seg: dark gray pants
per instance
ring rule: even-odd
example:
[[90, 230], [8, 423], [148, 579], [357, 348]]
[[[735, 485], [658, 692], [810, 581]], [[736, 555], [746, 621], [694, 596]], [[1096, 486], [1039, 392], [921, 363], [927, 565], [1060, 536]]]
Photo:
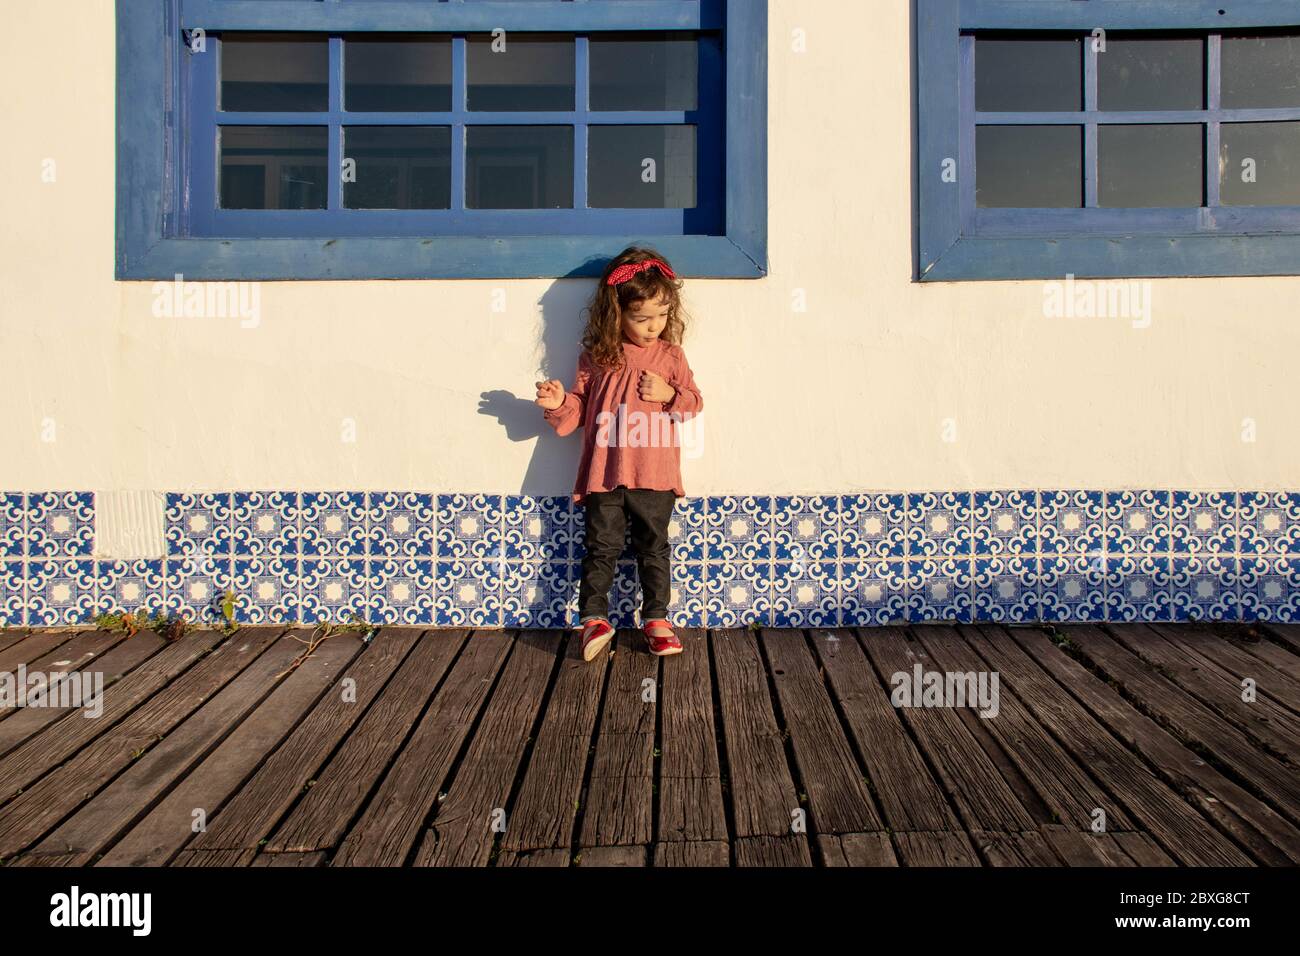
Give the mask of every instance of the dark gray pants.
[[670, 550], [668, 528], [677, 495], [674, 491], [619, 488], [610, 491], [589, 493], [584, 499], [586, 514], [585, 547], [579, 596], [579, 623], [595, 617], [609, 618], [609, 593], [624, 546], [625, 532], [630, 521], [632, 547], [635, 552], [643, 597], [641, 621], [667, 618], [671, 594]]

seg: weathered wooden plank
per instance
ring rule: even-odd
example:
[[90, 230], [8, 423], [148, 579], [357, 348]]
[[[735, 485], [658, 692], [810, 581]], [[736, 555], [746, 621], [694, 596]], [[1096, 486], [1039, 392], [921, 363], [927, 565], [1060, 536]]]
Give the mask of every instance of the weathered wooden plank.
[[[269, 629], [237, 634], [169, 684], [158, 688], [139, 707], [68, 760], [0, 808], [0, 857], [6, 857], [32, 844], [59, 821], [96, 794], [111, 779], [149, 749], [257, 659], [274, 642], [279, 629]], [[40, 744], [70, 722], [65, 720], [31, 743]], [[119, 703], [109, 699], [104, 704], [104, 717]], [[21, 756], [26, 748], [20, 748], [13, 756]]]
[[1080, 701], [1096, 719], [1157, 768], [1162, 778], [1222, 826], [1261, 861], [1273, 863], [1300, 862], [1300, 831], [1266, 804], [1229, 779], [1178, 740], [1163, 727], [1132, 706], [1119, 693], [1051, 642], [1043, 632], [1024, 628], [1005, 631], [999, 628], [980, 627], [981, 639], [1000, 660], [1018, 660], [1020, 650]]
[[9, 648], [20, 641], [25, 639], [32, 633], [29, 628], [19, 627], [0, 627], [0, 652], [6, 651]]
[[251, 865], [255, 867], [288, 867], [311, 868], [324, 866], [326, 854], [322, 851], [295, 853], [261, 853], [254, 856]]
[[[1245, 628], [1237, 626], [1212, 628], [1206, 631], [1252, 658], [1265, 664], [1288, 681], [1293, 689], [1300, 688], [1300, 655], [1294, 653], [1282, 644], [1269, 639], [1266, 631], [1262, 633], [1257, 627]], [[1201, 653], [1213, 656], [1212, 648], [1204, 648]]]
[[740, 867], [812, 867], [812, 863], [807, 841], [800, 836], [793, 835], [785, 836], [761, 835], [738, 837], [734, 844], [735, 866]]
[[975, 830], [969, 835], [979, 854], [993, 867], [1055, 867], [1062, 865], [1043, 835], [1034, 831], [1019, 833], [995, 833]]
[[[1025, 807], [959, 716], [951, 708], [903, 707], [899, 710], [913, 731], [919, 746], [928, 756], [946, 791], [969, 827], [1000, 832], [1017, 832], [1032, 829], [1039, 823]], [[894, 687], [893, 675], [902, 674], [910, 680], [915, 663], [933, 669], [929, 658], [921, 644], [911, 640], [901, 628], [889, 627], [876, 629], [854, 629], [863, 648], [887, 686]]]
[[[1000, 670], [1015, 688], [1025, 690], [1024, 699], [1039, 722], [1046, 726], [1078, 760], [1107, 785], [1107, 789], [1123, 803], [1133, 820], [1180, 848], [1184, 862], [1190, 865], [1251, 866], [1252, 860], [1215, 829], [1182, 798], [1148, 769], [1139, 757], [1120, 744], [1066, 691], [1004, 637], [1001, 628], [979, 629], [971, 639], [973, 643], [987, 633], [987, 640], [994, 641]], [[1077, 630], [1074, 625], [1062, 628], [1069, 635]]]
[[824, 866], [831, 867], [898, 867], [899, 863], [888, 834], [881, 832], [832, 835], [819, 833], [816, 838]]
[[[1282, 671], [1230, 641], [1216, 638], [1202, 630], [1184, 629], [1177, 626], [1157, 623], [1147, 625], [1147, 631], [1154, 631], [1176, 650], [1187, 656], [1189, 665], [1203, 672], [1217, 671], [1240, 698], [1243, 678], [1256, 681], [1257, 690], [1289, 709], [1292, 719], [1300, 707], [1300, 686]], [[1146, 645], [1140, 636], [1135, 635], [1134, 640]]]
[[637, 632], [629, 630], [619, 634], [617, 649], [611, 664], [595, 744], [595, 753], [583, 800], [578, 843], [584, 855], [588, 849], [601, 846], [648, 845], [653, 841], [654, 760], [656, 741], [656, 707], [659, 659], [649, 653]]
[[899, 857], [905, 867], [979, 867], [981, 864], [965, 832], [905, 832], [893, 834]]
[[68, 643], [86, 631], [38, 631], [28, 631], [22, 638], [0, 651], [0, 672], [14, 672], [22, 665], [28, 665]]
[[[500, 842], [501, 850], [514, 852], [553, 849], [570, 853], [576, 817], [605, 675], [611, 656], [606, 653], [590, 663], [582, 659], [580, 641], [570, 638], [518, 793], [512, 807], [509, 826]], [[614, 648], [616, 653], [626, 640], [616, 634]]]
[[[1028, 783], [1053, 815], [1053, 821], [1084, 830], [1092, 825], [1094, 808], [1105, 808], [1109, 829], [1135, 829], [1133, 822], [1109, 793], [1089, 776], [1070, 755], [1039, 723], [1017, 697], [1022, 695], [1028, 703], [1035, 693], [1062, 693], [1045, 682], [1031, 682], [1025, 686], [1010, 687], [997, 667], [991, 667], [952, 627], [926, 626], [911, 629], [942, 671], [977, 673], [994, 671], [999, 674], [998, 710], [995, 718], [983, 720], [980, 726], [991, 735], [1023, 774]], [[969, 722], [982, 720], [975, 715]]]
[[821, 834], [883, 832], [884, 825], [873, 804], [871, 795], [803, 633], [798, 630], [779, 631], [765, 628], [759, 634], [772, 672], [772, 679], [788, 730], [800, 778], [807, 794], [811, 821], [810, 828]]
[[106, 732], [159, 689], [184, 672], [199, 659], [220, 644], [222, 652], [254, 640], [264, 644], [285, 629], [279, 627], [242, 630], [230, 638], [211, 630], [195, 630], [153, 655], [114, 685], [111, 693], [106, 689], [102, 715], [94, 719], [67, 719], [59, 720], [0, 759], [0, 776], [4, 789], [0, 794], [0, 803], [68, 759], [100, 734]]
[[336, 846], [405, 739], [464, 644], [466, 633], [460, 630], [445, 640], [424, 638], [406, 658], [338, 750], [314, 780], [307, 780], [309, 789], [265, 844], [265, 852], [323, 851]]
[[1047, 825], [1041, 828], [1042, 834], [1060, 858], [1070, 867], [1133, 867], [1135, 862], [1119, 847], [1114, 835], [1107, 833], [1079, 832], [1060, 825]]
[[769, 694], [767, 677], [753, 634], [744, 629], [719, 629], [711, 632], [728, 768], [735, 837], [770, 837], [779, 839], [746, 843], [751, 859], [759, 858], [771, 848], [781, 858], [803, 859], [809, 852], [803, 835], [793, 841], [802, 845], [802, 851], [780, 849], [791, 836], [795, 811], [801, 809], [785, 753], [782, 731], [777, 724]]
[[[47, 700], [58, 700], [59, 689], [67, 683], [66, 674], [76, 671], [83, 671], [95, 659], [102, 656], [124, 640], [125, 634], [96, 630], [77, 633], [72, 639], [35, 660], [26, 664], [27, 673], [40, 673], [53, 678], [44, 692]], [[0, 721], [25, 711], [26, 707], [0, 707]]]
[[1300, 655], [1300, 624], [1286, 624], [1270, 622], [1265, 622], [1258, 625], [1267, 637], [1280, 645], [1292, 654]]
[[[177, 783], [184, 789], [195, 766], [274, 689], [276, 676], [290, 665], [301, 649], [289, 633], [279, 639], [229, 683], [136, 760], [30, 851], [33, 855], [74, 853], [78, 865], [86, 865], [149, 811], [150, 807]], [[175, 821], [177, 847], [192, 835], [193, 810], [201, 809], [210, 814], [213, 806], [203, 803], [186, 803], [183, 818]]]
[[[101, 673], [106, 697], [117, 681], [167, 645], [166, 641], [154, 632], [138, 634], [119, 644], [96, 660], [91, 673]], [[41, 708], [24, 708], [0, 723], [0, 757], [5, 756], [52, 724], [71, 714], [80, 713], [80, 708]]]
[[[730, 847], [726, 841], [685, 841], [675, 840], [657, 844], [654, 853], [654, 866], [667, 868], [686, 867], [728, 867], [730, 859]], [[701, 647], [702, 643], [691, 645]]]
[[658, 837], [660, 842], [681, 841], [710, 845], [728, 838], [714, 715], [712, 679], [709, 666], [710, 649], [707, 632], [701, 629], [678, 629], [679, 636], [689, 650], [666, 664], [663, 670], [660, 717], [661, 728], [659, 780]]
[[[1300, 754], [1300, 721], [1263, 691], [1253, 703], [1242, 701], [1242, 688], [1239, 682], [1188, 649], [1175, 647], [1144, 626], [1134, 625], [1132, 629], [1112, 629], [1107, 632], [1110, 639], [1154, 668], [1189, 695], [1196, 698], [1242, 729], [1262, 746], [1280, 755], [1294, 759]], [[1093, 630], [1083, 634], [1085, 640], [1096, 642], [1097, 636]]]
[[512, 787], [518, 777], [526, 746], [546, 695], [546, 691], [564, 643], [563, 635], [541, 630], [521, 631], [468, 749], [436, 810], [414, 860], [416, 866], [486, 866], [491, 856], [500, 822], [509, 828], [508, 808]]
[[581, 850], [576, 860], [576, 865], [587, 868], [602, 867], [647, 867], [647, 847], [635, 845], [620, 845], [618, 846], [605, 846], [587, 847]]
[[1133, 860], [1138, 867], [1173, 867], [1178, 864], [1146, 833], [1123, 832], [1114, 834], [1115, 841]]
[[346, 695], [342, 692], [326, 694], [286, 741], [256, 770], [255, 774], [188, 845], [188, 849], [258, 848], [345, 737], [354, 728], [417, 643], [421, 641], [452, 640], [458, 645], [468, 632], [459, 630], [454, 636], [404, 627], [382, 627], [374, 636], [368, 648], [349, 665], [339, 682], [352, 690]]
[[228, 737], [136, 825], [131, 828], [104, 856], [99, 865], [161, 866], [192, 837], [195, 809], [201, 809], [211, 818], [269, 754], [284, 740], [303, 716], [336, 681], [342, 671], [365, 646], [355, 634], [341, 633], [327, 638], [289, 674], [285, 676]]
[[516, 632], [476, 631], [469, 639], [462, 654], [358, 820], [350, 830], [332, 860], [331, 866], [401, 866], [410, 854], [460, 750], [469, 733], [516, 638]]
[[1143, 708], [1159, 718], [1162, 723], [1194, 748], [1204, 748], [1220, 763], [1232, 769], [1268, 802], [1293, 820], [1300, 818], [1300, 781], [1293, 770], [1262, 749], [1250, 745], [1240, 727], [1224, 718], [1220, 713], [1190, 695], [1097, 629], [1083, 625], [1064, 628], [1063, 633], [1073, 649], [1139, 701]]
[[243, 849], [218, 849], [204, 851], [182, 850], [169, 865], [181, 867], [208, 867], [219, 868], [246, 867], [254, 864], [257, 857], [256, 851]]
[[894, 830], [960, 830], [960, 823], [908, 734], [898, 710], [891, 704], [888, 691], [883, 687], [851, 631], [847, 629], [829, 630], [816, 629], [811, 632], [815, 649], [856, 744], [866, 763], [869, 777], [882, 806], [886, 823]]
[[539, 849], [520, 851], [502, 851], [497, 859], [496, 867], [554, 867], [561, 868], [570, 866], [571, 856], [569, 849]]

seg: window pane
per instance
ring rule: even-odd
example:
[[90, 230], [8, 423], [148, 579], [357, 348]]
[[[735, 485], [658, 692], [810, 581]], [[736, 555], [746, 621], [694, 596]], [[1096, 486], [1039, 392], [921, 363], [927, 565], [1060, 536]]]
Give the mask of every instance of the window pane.
[[544, 35], [507, 34], [498, 38], [488, 35], [473, 35], [467, 40], [468, 80], [468, 109], [476, 111], [573, 111], [575, 104], [575, 42], [573, 38]]
[[1300, 122], [1280, 122], [1274, 123], [1225, 124], [1221, 128], [1221, 200], [1224, 205], [1251, 206], [1280, 205], [1300, 205]]
[[697, 108], [699, 43], [693, 34], [682, 35], [648, 32], [643, 34], [614, 34], [591, 38], [589, 42], [591, 110], [693, 110]]
[[1109, 39], [1105, 52], [1098, 52], [1098, 107], [1102, 110], [1202, 109], [1204, 105], [1204, 42], [1202, 38], [1149, 40]]
[[595, 126], [589, 128], [588, 161], [588, 205], [594, 208], [694, 208], [696, 204], [696, 127], [680, 126]]
[[[450, 209], [451, 181], [450, 158], [451, 131], [449, 127], [344, 127], [344, 207], [355, 209]], [[349, 181], [350, 172], [355, 174], [355, 181]]]
[[979, 126], [977, 130], [977, 169], [976, 198], [978, 207], [1045, 208], [1076, 208], [1082, 206], [1082, 128], [1077, 126]]
[[351, 111], [449, 111], [451, 107], [451, 40], [446, 37], [419, 36], [415, 37], [381, 37], [361, 39], [348, 38], [344, 44], [344, 108]]
[[980, 111], [1074, 111], [1082, 108], [1082, 48], [1079, 39], [1057, 40], [1005, 40], [976, 38], [976, 108]]
[[573, 128], [568, 126], [471, 126], [466, 128], [466, 208], [483, 209], [573, 208]]
[[1175, 125], [1104, 125], [1099, 127], [1098, 142], [1099, 177], [1098, 199], [1100, 206], [1136, 208], [1200, 207], [1204, 199], [1204, 126], [1197, 124]]
[[1276, 36], [1272, 37], [1224, 37], [1222, 41], [1222, 104], [1224, 108], [1280, 108], [1300, 106], [1300, 36]]
[[328, 109], [328, 43], [323, 37], [285, 39], [283, 34], [227, 34], [221, 38], [221, 68], [220, 108], [225, 111], [324, 111]]
[[326, 127], [308, 126], [220, 126], [219, 131], [220, 163], [220, 207], [227, 209], [326, 209], [328, 132]]

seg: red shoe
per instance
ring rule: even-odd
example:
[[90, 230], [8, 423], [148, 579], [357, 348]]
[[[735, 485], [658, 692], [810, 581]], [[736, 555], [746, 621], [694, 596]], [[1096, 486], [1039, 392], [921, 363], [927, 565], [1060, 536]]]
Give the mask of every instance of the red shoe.
[[653, 656], [666, 656], [678, 654], [683, 651], [683, 646], [666, 619], [655, 619], [644, 622], [642, 629], [646, 637], [650, 652]]
[[608, 645], [615, 635], [615, 630], [608, 620], [600, 618], [595, 618], [584, 623], [582, 627], [582, 650], [584, 660], [590, 662]]

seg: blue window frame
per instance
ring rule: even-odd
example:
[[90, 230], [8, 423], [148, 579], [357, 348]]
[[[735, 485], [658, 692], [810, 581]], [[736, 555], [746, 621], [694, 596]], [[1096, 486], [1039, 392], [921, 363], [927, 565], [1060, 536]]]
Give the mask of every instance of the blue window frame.
[[[1244, 124], [1300, 122], [1300, 106], [1253, 109], [1223, 108], [1222, 39], [1300, 25], [1300, 5], [1292, 0], [1026, 0], [917, 0], [918, 278], [922, 281], [1080, 277], [1118, 277], [1300, 274], [1300, 206], [1229, 206], [1221, 192], [1219, 163], [1203, 160], [1221, 155], [1225, 135]], [[991, 208], [978, 200], [977, 142], [984, 131], [1014, 128], [1077, 127], [1080, 186], [1077, 208]], [[1077, 38], [1082, 48], [1079, 109], [1015, 112], [976, 109], [976, 46], [984, 39]], [[1125, 131], [1180, 126], [1200, 137], [1202, 199], [1198, 205], [1175, 208], [1110, 208], [1102, 191], [1106, 137]], [[1198, 37], [1204, 44], [1203, 96], [1198, 109], [1103, 109], [1098, 97], [1099, 45], [1091, 41], [1165, 37]]]
[[[123, 279], [196, 279], [493, 278], [595, 276], [611, 254], [634, 242], [653, 243], [687, 276], [750, 278], [766, 275], [766, 0], [165, 0], [118, 0], [118, 161], [116, 277]], [[450, 98], [420, 112], [346, 109], [344, 64], [348, 42], [404, 36], [445, 43], [450, 59]], [[613, 109], [590, 94], [591, 60], [610, 39], [670, 36], [695, 40], [699, 97], [685, 110]], [[468, 94], [470, 47], [496, 30], [513, 39], [566, 43], [573, 63], [571, 100], [539, 109], [485, 109]], [[316, 42], [328, 72], [311, 109], [258, 111], [222, 98], [222, 43], [255, 36]], [[393, 136], [421, 138], [428, 161], [419, 208], [357, 208], [340, 173], [352, 141], [378, 145]], [[628, 152], [627, 143], [670, 134], [678, 149], [695, 147], [696, 173], [688, 197], [661, 203], [675, 208], [597, 208], [637, 204], [596, 173], [597, 156]], [[541, 208], [488, 208], [475, 184], [489, 179], [519, 188], [492, 144], [534, 134], [572, 164], [572, 176], [539, 152], [532, 171], [548, 181], [546, 198], [503, 203]], [[284, 162], [297, 192], [288, 203], [264, 202], [259, 173], [238, 163]]]

